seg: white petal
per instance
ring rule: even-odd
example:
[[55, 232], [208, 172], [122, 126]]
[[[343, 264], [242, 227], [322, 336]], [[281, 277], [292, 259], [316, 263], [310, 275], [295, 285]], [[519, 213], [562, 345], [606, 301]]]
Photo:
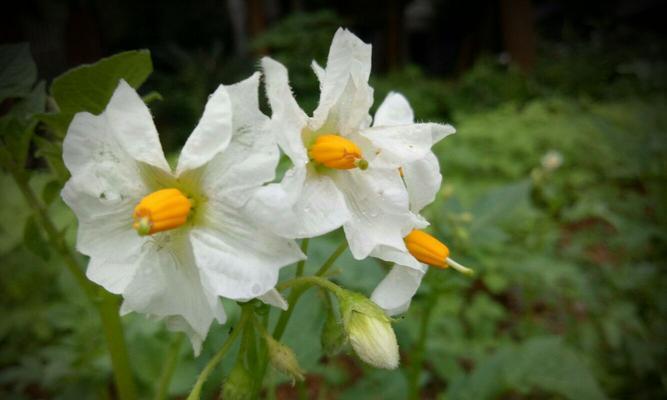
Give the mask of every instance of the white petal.
[[75, 115], [69, 127], [68, 132], [63, 142], [63, 158], [66, 166], [72, 175], [72, 179], [78, 179], [77, 186], [84, 187], [87, 192], [109, 199], [113, 199], [140, 196], [146, 189], [138, 163], [120, 145], [113, 135], [105, 115], [97, 116], [83, 112]]
[[311, 67], [317, 78], [320, 83], [322, 82], [325, 76], [325, 71], [314, 59], [311, 63]]
[[405, 312], [409, 306], [412, 298], [419, 288], [422, 278], [428, 267], [422, 264], [419, 269], [396, 264], [376, 288], [370, 298], [389, 315], [396, 315]]
[[227, 87], [233, 111], [233, 137], [227, 149], [215, 156], [206, 167], [202, 179], [202, 186], [209, 197], [223, 197], [236, 206], [242, 206], [250, 195], [252, 190], [273, 179], [275, 175], [275, 169], [279, 159], [279, 152], [275, 139], [268, 130], [268, 118], [259, 110], [258, 95], [259, 73], [237, 84]]
[[432, 143], [432, 133], [438, 124], [408, 124], [406, 125], [382, 126], [377, 126], [360, 131], [360, 134], [370, 140], [373, 145], [379, 149], [380, 153], [375, 159], [384, 163], [393, 165], [397, 167], [424, 157], [430, 150]]
[[368, 90], [362, 86], [367, 83], [370, 73], [372, 47], [362, 41], [346, 29], [339, 28], [333, 38], [328, 57], [325, 72], [320, 80], [321, 88], [321, 93], [318, 106], [313, 115], [316, 125], [321, 126], [325, 122], [330, 111], [340, 101], [350, 78], [359, 90]]
[[149, 110], [137, 92], [123, 80], [121, 80], [103, 114], [106, 118], [109, 129], [123, 149], [134, 159], [153, 166], [164, 171], [170, 171], [170, 168], [164, 156], [157, 131], [154, 124]]
[[423, 158], [404, 165], [403, 168], [404, 176], [403, 176], [410, 198], [410, 207], [412, 211], [418, 213], [427, 205], [433, 202], [440, 188], [442, 180], [442, 176], [440, 172], [438, 160], [432, 152], [428, 152]]
[[387, 126], [412, 124], [414, 121], [414, 113], [406, 98], [402, 94], [395, 92], [390, 92], [379, 107], [375, 115], [373, 126]]
[[206, 291], [200, 280], [200, 273], [195, 265], [190, 247], [186, 239], [173, 236], [168, 243], [152, 243], [144, 247], [134, 279], [123, 292], [124, 302], [122, 308], [124, 312], [133, 311], [160, 318], [166, 318], [170, 328], [182, 331], [189, 335], [195, 351], [199, 349], [213, 320], [225, 321], [224, 309], [215, 295]]
[[177, 172], [178, 176], [184, 171], [196, 169], [208, 162], [216, 155], [227, 147], [231, 138], [232, 132], [232, 110], [231, 101], [225, 87], [221, 84], [209, 98], [202, 116], [198, 124], [189, 137], [182, 150], [178, 161]]
[[308, 161], [308, 156], [302, 140], [301, 133], [307, 122], [307, 116], [298, 105], [289, 86], [287, 69], [280, 63], [266, 56], [261, 62], [265, 78], [265, 83], [267, 94], [272, 111], [271, 124], [271, 129], [279, 145], [295, 165], [305, 165]]
[[374, 170], [370, 167], [367, 171], [353, 170], [347, 171], [336, 175], [336, 184], [344, 194], [347, 205], [353, 216], [344, 224], [344, 230], [353, 256], [357, 259], [365, 258], [378, 246], [383, 245], [406, 251], [403, 238], [415, 226], [416, 218], [408, 209], [408, 195], [400, 176], [395, 170]]
[[287, 172], [281, 183], [268, 185], [261, 188], [255, 193], [246, 206], [249, 215], [253, 215], [254, 219], [260, 224], [265, 225], [274, 232], [284, 237], [299, 238], [318, 236], [336, 229], [349, 219], [350, 215], [342, 194], [330, 178], [310, 171], [303, 167], [299, 168], [295, 167]]
[[278, 308], [284, 310], [288, 310], [288, 303], [278, 291], [275, 288], [270, 290], [264, 294], [258, 297], [264, 303]]
[[373, 250], [370, 255], [373, 257], [397, 264], [409, 267], [416, 269], [421, 269], [422, 264], [407, 251], [399, 250], [391, 247], [380, 245]]
[[432, 131], [432, 143], [434, 144], [438, 142], [444, 138], [456, 132], [455, 128], [449, 124], [433, 124]]
[[100, 285], [110, 292], [116, 294], [121, 294], [133, 279], [138, 267], [138, 263], [139, 253], [137, 252], [131, 257], [118, 261], [109, 261], [99, 257], [92, 257], [89, 262], [86, 272], [86, 276], [92, 281]]
[[[61, 194], [64, 201], [76, 213], [79, 225], [77, 232], [77, 250], [83, 254], [109, 261], [121, 261], [138, 252], [145, 240], [132, 229], [132, 213], [137, 201], [131, 198], [124, 199], [97, 195], [99, 190], [87, 184], [79, 184], [79, 176], [70, 179], [66, 184]], [[82, 176], [84, 182], [86, 177]]]
[[328, 110], [328, 114], [322, 114], [322, 118], [312, 118], [309, 122], [309, 128], [314, 131], [327, 132], [334, 132], [346, 136], [352, 135], [360, 129], [366, 129], [370, 124], [371, 118], [368, 112], [373, 102], [373, 90], [366, 81], [356, 82], [351, 75], [345, 84], [341, 94], [336, 102], [332, 103]]
[[250, 219], [240, 214], [238, 210], [219, 204], [208, 207], [216, 209], [208, 212], [207, 219], [207, 226], [193, 229], [190, 234], [197, 264], [217, 295], [233, 299], [244, 299], [257, 297], [274, 287], [277, 282], [279, 269], [305, 257], [294, 241], [281, 238], [265, 229], [254, 225]]

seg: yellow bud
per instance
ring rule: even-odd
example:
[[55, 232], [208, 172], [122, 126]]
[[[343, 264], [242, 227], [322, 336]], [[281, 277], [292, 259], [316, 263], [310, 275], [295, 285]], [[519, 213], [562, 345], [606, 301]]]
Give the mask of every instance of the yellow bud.
[[335, 134], [326, 134], [318, 137], [309, 149], [309, 155], [311, 159], [320, 164], [333, 169], [349, 169], [358, 168], [365, 170], [368, 166], [368, 162], [362, 157], [362, 153], [360, 149], [354, 142]]
[[434, 237], [423, 231], [419, 230], [414, 230], [404, 238], [405, 245], [410, 253], [419, 261], [423, 263], [441, 268], [451, 267], [462, 273], [470, 275], [475, 272], [461, 265], [448, 257], [450, 253], [446, 245], [441, 242]]
[[148, 235], [176, 228], [182, 225], [187, 221], [192, 205], [191, 201], [180, 191], [174, 188], [169, 188], [156, 191], [143, 198], [135, 208], [133, 215], [134, 220], [133, 227], [140, 235]]

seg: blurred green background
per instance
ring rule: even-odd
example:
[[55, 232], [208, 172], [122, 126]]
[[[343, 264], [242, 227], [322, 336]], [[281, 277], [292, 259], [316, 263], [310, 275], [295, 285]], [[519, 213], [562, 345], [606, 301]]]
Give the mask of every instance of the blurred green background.
[[[0, 37], [3, 43], [29, 41], [41, 79], [49, 80], [71, 67], [128, 49], [149, 48], [155, 69], [141, 93], [156, 91], [165, 98], [150, 103], [166, 151], [176, 153], [198, 119], [208, 94], [220, 83], [233, 83], [256, 70], [258, 57], [269, 54], [287, 65], [298, 101], [309, 111], [317, 104], [318, 86], [309, 66], [312, 58], [323, 64], [335, 28], [345, 26], [373, 45], [375, 109], [389, 90], [402, 92], [410, 100], [418, 120], [451, 122], [459, 132], [435, 146], [445, 181], [437, 199], [425, 212], [434, 232], [447, 243], [457, 259], [479, 272], [473, 280], [450, 271], [430, 270], [406, 315], [395, 324], [401, 348], [402, 368], [389, 372], [367, 368], [350, 355], [322, 358], [319, 337], [325, 314], [315, 292], [299, 303], [284, 338], [308, 372], [306, 384], [295, 389], [280, 375], [271, 375], [267, 398], [368, 399], [403, 399], [409, 396], [431, 399], [590, 399], [607, 398], [660, 399], [667, 393], [667, 246], [667, 98], [667, 71], [663, 17], [667, 8], [659, 1], [573, 2], [515, 0], [454, 2], [450, 1], [224, 1], [139, 3], [119, 1], [26, 1], [1, 17]], [[42, 244], [30, 213], [12, 180], [4, 174], [0, 178], [0, 397], [22, 399], [57, 398], [61, 399], [112, 398], [109, 362], [97, 316], [55, 254]], [[160, 324], [132, 314], [124, 318], [133, 367], [144, 394], [148, 397], [175, 337]], [[228, 328], [214, 325], [200, 357], [194, 360], [190, 348], [183, 344], [170, 394], [184, 398], [198, 373], [225, 338]], [[339, 284], [369, 294], [389, 267], [374, 260], [356, 262], [347, 254], [337, 262]], [[35, 189], [51, 200], [50, 211], [73, 244], [76, 221], [56, 195], [44, 162], [34, 153], [28, 160]], [[339, 231], [312, 242], [308, 267], [314, 271], [342, 238]], [[207, 384], [207, 398], [214, 398], [232, 357]], [[232, 321], [239, 309], [230, 302], [225, 307]]]

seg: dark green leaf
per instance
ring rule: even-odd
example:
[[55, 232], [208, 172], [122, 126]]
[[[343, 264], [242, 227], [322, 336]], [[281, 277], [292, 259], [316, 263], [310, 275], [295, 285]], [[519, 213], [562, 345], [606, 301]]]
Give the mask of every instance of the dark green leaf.
[[17, 97], [22, 97], [28, 95], [33, 85], [37, 78], [37, 69], [30, 53], [30, 49], [27, 43], [0, 45], [0, 102], [6, 98]]
[[122, 78], [132, 87], [137, 88], [145, 81], [152, 71], [152, 64], [149, 50], [138, 50], [124, 52], [101, 60], [93, 64], [81, 66], [68, 71], [54, 80], [51, 89], [51, 94], [55, 99], [62, 113], [72, 115], [77, 112], [87, 111], [97, 115], [102, 112]]

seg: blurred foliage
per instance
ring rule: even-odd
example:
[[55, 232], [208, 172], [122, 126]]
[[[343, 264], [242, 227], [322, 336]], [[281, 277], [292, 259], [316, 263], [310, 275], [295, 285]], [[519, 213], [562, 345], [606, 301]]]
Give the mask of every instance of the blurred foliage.
[[[297, 306], [284, 338], [308, 373], [305, 390], [323, 398], [404, 398], [413, 393], [409, 378], [415, 375], [422, 397], [455, 399], [528, 398], [659, 398], [665, 394], [667, 347], [667, 277], [664, 273], [667, 235], [667, 126], [664, 63], [660, 58], [626, 58], [621, 51], [574, 42], [542, 48], [542, 62], [529, 77], [489, 56], [454, 82], [427, 77], [414, 65], [385, 76], [373, 76], [377, 106], [390, 89], [406, 94], [419, 120], [451, 121], [459, 132], [435, 146], [445, 180], [440, 195], [425, 212], [434, 230], [449, 245], [454, 258], [479, 271], [473, 280], [448, 270], [430, 270], [408, 313], [395, 326], [402, 351], [402, 370], [388, 372], [370, 369], [348, 356], [322, 357], [319, 334], [325, 321], [324, 302], [319, 292], [309, 291]], [[111, 371], [97, 316], [54, 253], [49, 255], [21, 195], [8, 176], [0, 176], [3, 191], [0, 212], [0, 255], [3, 269], [0, 284], [0, 398], [103, 398], [109, 394]], [[154, 103], [159, 131], [173, 133], [165, 146], [174, 150], [195, 123], [210, 89], [220, 82], [228, 83], [253, 69], [238, 60], [222, 61], [223, 51], [214, 45], [209, 51], [186, 52], [173, 47], [156, 56], [172, 63], [172, 68], [152, 74], [146, 86], [164, 95], [165, 101]], [[288, 66], [294, 88], [305, 109], [312, 109], [317, 101], [317, 82], [308, 65], [312, 57], [323, 63], [333, 30], [341, 23], [335, 15], [326, 12], [291, 17], [256, 39], [252, 48], [268, 52]], [[150, 395], [175, 338], [160, 324], [132, 314], [124, 318], [128, 345], [142, 394]], [[51, 137], [40, 127], [37, 136], [15, 143], [22, 159], [33, 164], [31, 183], [70, 242], [74, 242], [76, 221], [57, 195], [62, 176], [45, 170], [35, 155], [57, 163], [59, 148], [47, 148], [43, 139]], [[29, 69], [7, 69], [2, 73], [26, 72], [11, 89], [12, 113], [0, 119], [2, 137], [34, 127], [34, 114], [44, 112], [45, 87]], [[181, 396], [189, 390], [197, 374], [225, 339], [229, 326], [213, 326], [200, 357], [194, 360], [188, 346], [181, 346], [170, 395]], [[345, 286], [369, 294], [389, 267], [374, 260], [355, 261], [347, 254], [337, 262], [335, 280]], [[307, 272], [314, 272], [343, 238], [338, 231], [311, 242]], [[206, 398], [212, 398], [234, 359], [228, 357], [206, 387]], [[296, 391], [274, 373], [269, 382], [281, 398], [295, 397]], [[236, 320], [239, 308], [230, 302], [224, 304], [230, 321]], [[544, 159], [545, 154], [560, 154], [562, 166]], [[27, 48], [13, 47], [17, 60], [25, 56]], [[293, 274], [294, 266], [282, 270], [283, 279]], [[27, 155], [30, 145], [40, 151]]]

